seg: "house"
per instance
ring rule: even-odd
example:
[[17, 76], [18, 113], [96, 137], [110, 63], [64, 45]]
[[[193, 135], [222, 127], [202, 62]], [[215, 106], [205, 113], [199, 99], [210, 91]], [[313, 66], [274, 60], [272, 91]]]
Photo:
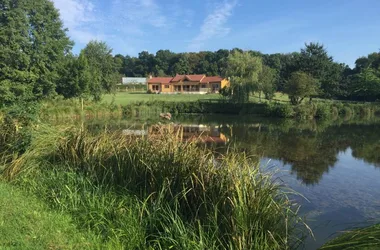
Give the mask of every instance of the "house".
[[174, 93], [204, 94], [209, 93], [218, 93], [220, 89], [226, 86], [230, 86], [229, 80], [218, 76], [194, 75], [177, 75], [174, 77], [149, 77], [148, 84], [148, 90], [157, 93], [169, 94]]

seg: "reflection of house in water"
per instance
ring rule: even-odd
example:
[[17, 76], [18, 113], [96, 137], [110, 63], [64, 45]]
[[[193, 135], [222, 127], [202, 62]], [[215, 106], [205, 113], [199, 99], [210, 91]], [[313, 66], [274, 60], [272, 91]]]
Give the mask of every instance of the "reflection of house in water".
[[196, 125], [186, 125], [168, 124], [165, 125], [157, 125], [149, 127], [149, 135], [154, 135], [158, 133], [163, 130], [169, 131], [174, 133], [181, 137], [182, 140], [189, 141], [194, 141], [198, 140], [198, 141], [206, 143], [211, 143], [224, 144], [228, 141], [225, 135], [218, 130], [220, 129], [216, 126]]
[[183, 130], [183, 139], [186, 140], [196, 140], [198, 139], [203, 142], [210, 143], [226, 143], [227, 139], [225, 135], [219, 131], [219, 128], [215, 126], [195, 125], [181, 125], [181, 126]]
[[122, 131], [123, 135], [140, 136], [144, 136], [153, 137], [162, 134], [168, 133], [172, 133], [181, 138], [181, 140], [188, 141], [198, 141], [208, 143], [225, 144], [228, 140], [224, 134], [220, 132], [218, 126], [206, 125], [184, 125], [176, 124], [170, 123], [172, 124], [167, 124], [153, 125], [146, 129], [129, 128]]

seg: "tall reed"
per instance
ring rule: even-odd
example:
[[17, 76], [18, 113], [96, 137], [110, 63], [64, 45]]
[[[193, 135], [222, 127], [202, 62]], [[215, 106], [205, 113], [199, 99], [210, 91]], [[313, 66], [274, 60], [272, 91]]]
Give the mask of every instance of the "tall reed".
[[251, 157], [243, 153], [231, 152], [224, 155], [214, 153], [194, 142], [182, 142], [179, 135], [170, 129], [158, 130], [156, 134], [145, 138], [128, 136], [118, 133], [91, 134], [86, 129], [71, 127], [65, 128], [42, 126], [37, 129], [29, 151], [16, 160], [3, 172], [10, 180], [26, 173], [38, 172], [42, 166], [59, 166], [60, 171], [73, 171], [88, 178], [97, 187], [108, 187], [112, 190], [126, 190], [140, 201], [140, 216], [149, 218], [145, 225], [148, 245], [164, 248], [194, 249], [192, 242], [197, 242], [198, 249], [206, 249], [210, 248], [221, 249], [285, 249], [298, 241], [294, 229], [302, 222], [297, 215], [297, 210], [280, 185], [273, 180], [272, 175], [261, 170], [255, 157]]

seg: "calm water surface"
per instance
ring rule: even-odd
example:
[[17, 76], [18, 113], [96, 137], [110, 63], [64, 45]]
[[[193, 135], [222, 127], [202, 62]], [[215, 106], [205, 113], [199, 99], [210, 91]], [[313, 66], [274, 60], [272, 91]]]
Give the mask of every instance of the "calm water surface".
[[[300, 122], [292, 120], [270, 120], [262, 118], [231, 116], [189, 116], [174, 118], [173, 122], [183, 125], [186, 131], [185, 136], [197, 136], [202, 135], [205, 141], [215, 141], [221, 149], [233, 145], [240, 149], [261, 157], [262, 164], [273, 170], [281, 170], [276, 174], [282, 182], [301, 194], [306, 198], [297, 197], [297, 201], [301, 206], [301, 213], [306, 219], [307, 223], [313, 230], [316, 239], [309, 238], [306, 242], [305, 249], [316, 249], [331, 238], [337, 236], [339, 232], [359, 226], [365, 226], [380, 222], [380, 122], [376, 121], [366, 122], [329, 121], [323, 122]], [[134, 130], [138, 133], [149, 133], [149, 125], [158, 122], [154, 120], [133, 120], [114, 121], [106, 126], [110, 129], [119, 129], [129, 133]], [[88, 125], [93, 129], [104, 129], [104, 123], [92, 122]]]

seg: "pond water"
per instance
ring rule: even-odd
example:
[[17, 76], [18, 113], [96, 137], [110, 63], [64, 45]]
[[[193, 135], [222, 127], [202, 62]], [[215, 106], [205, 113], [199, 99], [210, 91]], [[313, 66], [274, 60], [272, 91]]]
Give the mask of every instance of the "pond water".
[[[280, 170], [276, 175], [286, 185], [306, 198], [298, 197], [297, 201], [301, 206], [301, 213], [306, 219], [307, 224], [312, 228], [315, 238], [309, 237], [306, 241], [305, 249], [316, 249], [340, 232], [354, 227], [371, 225], [380, 222], [380, 121], [347, 121], [301, 122], [293, 120], [266, 119], [257, 117], [223, 116], [197, 116], [175, 117], [172, 122], [183, 125], [186, 137], [199, 136], [206, 142], [214, 142], [222, 150], [227, 147], [233, 146], [260, 157], [262, 164], [271, 170]], [[157, 122], [156, 120], [136, 119], [114, 121], [107, 124], [108, 129], [119, 129], [127, 133], [144, 134], [149, 132], [149, 125]], [[87, 125], [93, 129], [104, 129], [104, 123], [93, 121]]]

